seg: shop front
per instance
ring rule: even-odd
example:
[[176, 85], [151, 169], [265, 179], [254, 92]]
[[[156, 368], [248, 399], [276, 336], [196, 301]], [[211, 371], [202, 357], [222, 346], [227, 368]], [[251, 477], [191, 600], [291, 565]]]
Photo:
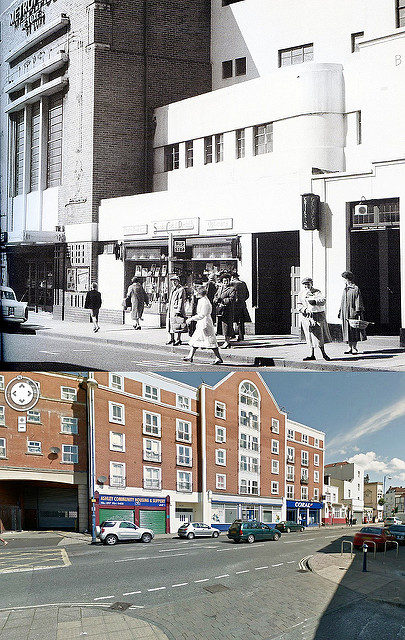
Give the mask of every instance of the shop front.
[[105, 521], [110, 519], [117, 520], [127, 520], [139, 526], [152, 529], [155, 533], [166, 533], [170, 531], [170, 497], [162, 498], [152, 497], [122, 496], [99, 494], [96, 498], [96, 524], [100, 524]]
[[286, 520], [296, 522], [306, 527], [309, 526], [316, 526], [320, 525], [321, 517], [321, 512], [324, 506], [322, 502], [295, 501], [291, 500], [286, 500], [287, 515]]
[[218, 494], [213, 494], [211, 498], [211, 525], [222, 531], [227, 531], [232, 522], [237, 519], [248, 520], [256, 520], [270, 524], [275, 524], [282, 520], [282, 499], [261, 498], [253, 499], [248, 497], [244, 498], [240, 496], [225, 496]]

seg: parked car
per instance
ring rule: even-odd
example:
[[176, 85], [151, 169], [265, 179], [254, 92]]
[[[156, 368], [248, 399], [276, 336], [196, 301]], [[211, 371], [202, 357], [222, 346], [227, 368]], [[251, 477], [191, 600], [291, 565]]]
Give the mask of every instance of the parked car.
[[302, 524], [292, 521], [283, 521], [276, 524], [275, 528], [282, 532], [284, 532], [288, 533], [291, 531], [301, 531], [301, 532], [305, 530], [305, 528]]
[[26, 302], [19, 302], [16, 298], [14, 291], [10, 287], [0, 286], [0, 320], [4, 322], [15, 323], [25, 323], [28, 319], [28, 310]]
[[255, 541], [270, 540], [278, 540], [281, 536], [281, 532], [277, 529], [265, 523], [257, 521], [243, 521], [239, 519], [234, 521], [228, 530], [227, 536], [235, 542], [246, 541], [249, 543], [254, 543]]
[[387, 542], [387, 548], [390, 546], [395, 546], [391, 543], [395, 540], [389, 529], [381, 527], [374, 527], [368, 526], [363, 528], [354, 535], [353, 546], [356, 548], [361, 548], [365, 542], [369, 548], [373, 549], [374, 545], [370, 543], [375, 542], [377, 550], [384, 548], [384, 543]]
[[105, 545], [114, 545], [120, 541], [140, 541], [144, 543], [149, 543], [154, 537], [154, 532], [150, 529], [139, 527], [131, 522], [127, 521], [118, 521], [111, 520], [105, 521], [96, 529], [96, 534]]
[[210, 537], [217, 538], [221, 532], [218, 529], [214, 528], [209, 525], [197, 522], [190, 522], [182, 524], [178, 531], [179, 537], [184, 538], [192, 539], [196, 537]]
[[405, 525], [403, 524], [393, 524], [389, 525], [388, 529], [395, 539], [399, 544], [405, 544]]
[[384, 525], [387, 526], [391, 525], [392, 524], [398, 524], [398, 525], [402, 524], [402, 521], [398, 518], [393, 516], [391, 517], [386, 517], [384, 520]]

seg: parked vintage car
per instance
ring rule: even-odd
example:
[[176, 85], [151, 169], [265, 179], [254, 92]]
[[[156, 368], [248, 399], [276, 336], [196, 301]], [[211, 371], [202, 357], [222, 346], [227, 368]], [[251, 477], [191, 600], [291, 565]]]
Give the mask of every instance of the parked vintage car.
[[282, 532], [284, 532], [288, 533], [292, 531], [298, 531], [303, 532], [306, 528], [301, 524], [294, 521], [283, 521], [276, 524], [275, 528]]
[[370, 526], [366, 526], [354, 535], [353, 546], [358, 549], [362, 547], [365, 542], [368, 548], [374, 549], [373, 541], [376, 545], [377, 550], [383, 550], [386, 542], [388, 548], [393, 545], [395, 539], [388, 528]]
[[26, 302], [19, 302], [16, 298], [14, 291], [10, 287], [0, 286], [0, 321], [11, 323], [23, 323], [27, 321], [28, 317], [28, 310]]
[[227, 536], [236, 543], [243, 541], [250, 543], [254, 543], [255, 541], [272, 540], [278, 540], [281, 536], [281, 532], [268, 524], [257, 521], [243, 521], [239, 519], [234, 521], [228, 530]]
[[128, 521], [119, 521], [109, 520], [103, 522], [100, 526], [96, 528], [96, 534], [105, 545], [114, 545], [118, 542], [133, 541], [139, 541], [145, 543], [149, 543], [154, 537], [154, 532], [150, 529], [139, 527], [133, 523]]

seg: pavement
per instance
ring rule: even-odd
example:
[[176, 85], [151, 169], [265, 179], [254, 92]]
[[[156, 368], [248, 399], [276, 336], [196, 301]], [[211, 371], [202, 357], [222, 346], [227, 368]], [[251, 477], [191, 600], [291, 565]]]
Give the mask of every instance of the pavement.
[[[347, 344], [335, 342], [327, 345], [326, 349], [331, 361], [320, 359], [313, 361], [302, 361], [308, 354], [308, 347], [298, 336], [288, 335], [273, 335], [269, 336], [247, 335], [243, 343], [234, 343], [231, 349], [221, 352], [227, 366], [247, 366], [282, 367], [302, 370], [325, 371], [372, 371], [376, 370], [393, 371], [405, 371], [405, 349], [399, 347], [399, 336], [369, 336], [366, 342], [359, 343], [360, 352], [357, 356], [344, 355]], [[42, 312], [30, 312], [28, 322], [22, 329], [23, 333], [31, 328], [38, 335], [73, 339], [87, 343], [127, 346], [148, 349], [148, 356], [152, 353], [162, 353], [181, 358], [188, 352], [188, 347], [174, 347], [166, 344], [168, 335], [165, 329], [153, 328], [144, 325], [141, 331], [134, 331], [131, 325], [102, 324], [99, 332], [95, 334], [90, 323], [76, 322], [64, 322], [54, 319], [50, 313]], [[197, 352], [196, 363], [204, 353]], [[187, 343], [187, 335], [182, 338]], [[321, 353], [316, 353], [318, 359]]]

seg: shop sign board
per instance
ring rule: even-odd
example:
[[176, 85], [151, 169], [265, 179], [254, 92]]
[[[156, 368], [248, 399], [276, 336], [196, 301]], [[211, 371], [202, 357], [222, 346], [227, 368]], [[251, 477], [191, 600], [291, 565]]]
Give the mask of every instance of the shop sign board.
[[105, 506], [130, 506], [128, 507], [140, 506], [147, 507], [145, 506], [166, 507], [166, 499], [164, 498], [127, 496], [103, 495], [99, 495], [99, 504]]
[[64, 232], [58, 231], [49, 231], [27, 230], [23, 230], [23, 242], [30, 242], [55, 243], [60, 243], [65, 242], [65, 236]]
[[228, 230], [233, 228], [233, 218], [224, 218], [222, 219], [215, 219], [207, 220], [207, 230]]
[[124, 237], [129, 236], [146, 235], [148, 232], [148, 226], [147, 224], [143, 225], [139, 224], [141, 225], [124, 226], [123, 229], [123, 233]]
[[295, 501], [287, 500], [287, 508], [304, 508], [319, 509], [323, 508], [323, 503], [319, 502], [299, 501]]
[[27, 36], [45, 24], [45, 18], [44, 7], [48, 6], [54, 3], [57, 0], [25, 0], [19, 3], [15, 9], [10, 14], [10, 26], [14, 26], [14, 28], [21, 28], [26, 31]]
[[199, 234], [199, 218], [185, 218], [181, 219], [167, 220], [157, 221], [152, 223], [152, 230], [153, 236], [172, 233], [173, 234], [183, 234], [187, 231], [188, 235]]

